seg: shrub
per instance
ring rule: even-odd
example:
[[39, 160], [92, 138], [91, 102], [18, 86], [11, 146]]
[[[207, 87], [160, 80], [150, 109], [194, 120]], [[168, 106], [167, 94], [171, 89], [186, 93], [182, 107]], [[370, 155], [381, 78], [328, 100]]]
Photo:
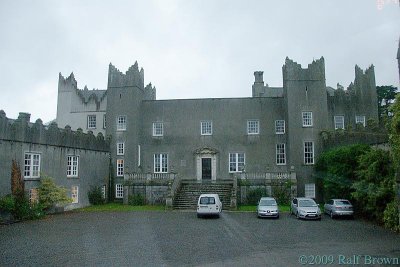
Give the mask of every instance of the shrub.
[[88, 196], [89, 202], [91, 205], [100, 205], [105, 203], [105, 198], [104, 200], [103, 195], [100, 187], [98, 186], [92, 186], [88, 192]]
[[384, 213], [384, 224], [386, 228], [396, 231], [400, 231], [399, 216], [400, 216], [398, 207], [399, 203], [397, 201], [393, 201], [387, 205], [385, 210]]
[[267, 196], [267, 192], [266, 192], [265, 188], [257, 188], [253, 189], [249, 189], [246, 196], [246, 200], [248, 205], [257, 205], [261, 197], [265, 197]]
[[285, 182], [277, 186], [273, 187], [273, 191], [272, 194], [273, 196], [276, 200], [279, 205], [288, 205], [290, 204], [291, 192], [291, 185], [292, 185], [291, 181], [285, 181]]
[[136, 194], [134, 195], [130, 195], [128, 198], [128, 204], [131, 205], [138, 206], [145, 205], [145, 198], [140, 194]]
[[64, 204], [71, 203], [72, 199], [67, 196], [67, 190], [64, 188], [56, 185], [54, 181], [51, 177], [49, 177], [45, 176], [41, 178], [41, 183], [38, 189], [39, 191], [39, 201], [43, 207], [44, 209], [48, 209], [56, 205], [57, 204]]
[[7, 195], [1, 198], [0, 199], [0, 211], [9, 212], [13, 212], [15, 205], [15, 201], [12, 195]]

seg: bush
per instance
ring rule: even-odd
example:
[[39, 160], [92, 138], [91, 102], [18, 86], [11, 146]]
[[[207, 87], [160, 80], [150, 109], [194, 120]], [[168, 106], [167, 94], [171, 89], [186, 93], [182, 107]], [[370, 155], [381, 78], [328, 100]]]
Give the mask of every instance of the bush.
[[290, 204], [291, 194], [291, 187], [292, 183], [290, 181], [286, 181], [280, 185], [276, 186], [272, 188], [273, 190], [272, 194], [273, 196], [276, 200], [279, 205], [288, 205]]
[[15, 201], [12, 195], [7, 195], [1, 198], [0, 199], [0, 211], [9, 212], [13, 212], [15, 205]]
[[393, 201], [387, 205], [385, 210], [384, 213], [384, 224], [386, 228], [396, 231], [400, 231], [399, 216], [399, 211], [398, 207], [399, 203], [397, 201]]
[[67, 196], [67, 191], [65, 188], [57, 186], [54, 181], [51, 177], [49, 177], [45, 176], [41, 178], [41, 183], [38, 189], [39, 191], [39, 202], [43, 205], [44, 209], [48, 209], [52, 207], [57, 204], [67, 204], [72, 202], [72, 199]]
[[246, 196], [246, 200], [248, 205], [257, 205], [261, 197], [266, 197], [267, 195], [265, 188], [257, 188], [253, 189], [249, 189]]
[[93, 187], [92, 186], [88, 192], [88, 196], [89, 202], [91, 205], [100, 205], [105, 203], [105, 198], [104, 200], [103, 195], [100, 187], [96, 186]]
[[137, 195], [130, 195], [128, 199], [128, 203], [129, 205], [138, 206], [145, 205], [145, 201], [144, 197], [140, 194], [135, 194]]

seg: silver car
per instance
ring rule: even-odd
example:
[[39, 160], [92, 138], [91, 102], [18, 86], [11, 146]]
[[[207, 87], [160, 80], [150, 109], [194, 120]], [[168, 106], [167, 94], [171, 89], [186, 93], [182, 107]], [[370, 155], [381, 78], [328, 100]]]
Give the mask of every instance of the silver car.
[[259, 201], [257, 208], [257, 215], [259, 218], [264, 217], [268, 217], [279, 218], [279, 211], [277, 203], [275, 199], [271, 197], [262, 197]]
[[291, 203], [291, 214], [295, 214], [298, 219], [312, 219], [321, 220], [321, 211], [318, 205], [313, 199], [309, 198], [294, 198]]
[[354, 215], [353, 205], [348, 200], [344, 199], [330, 199], [324, 206], [324, 212], [329, 215], [332, 219], [337, 216], [346, 216], [353, 217]]

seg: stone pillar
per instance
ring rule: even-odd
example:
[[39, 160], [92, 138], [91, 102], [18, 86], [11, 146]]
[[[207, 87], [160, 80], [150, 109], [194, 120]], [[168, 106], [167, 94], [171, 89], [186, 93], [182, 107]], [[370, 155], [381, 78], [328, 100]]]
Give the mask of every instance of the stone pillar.
[[129, 197], [129, 186], [125, 185], [124, 186], [124, 190], [123, 199], [123, 203], [124, 205], [128, 205], [129, 201], [128, 203]]

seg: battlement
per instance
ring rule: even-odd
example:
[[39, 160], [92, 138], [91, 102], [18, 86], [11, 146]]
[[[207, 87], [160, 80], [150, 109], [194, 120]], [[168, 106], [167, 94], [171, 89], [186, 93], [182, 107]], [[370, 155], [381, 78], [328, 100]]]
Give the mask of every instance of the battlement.
[[38, 119], [34, 124], [30, 122], [30, 113], [20, 113], [18, 119], [14, 120], [7, 118], [4, 111], [0, 109], [0, 141], [19, 142], [53, 146], [83, 149], [106, 152], [109, 152], [109, 140], [105, 140], [104, 136], [100, 132], [96, 138], [90, 130], [86, 135], [81, 131], [83, 130], [71, 131], [71, 127], [67, 126], [63, 129], [58, 128], [57, 123], [53, 122], [48, 126], [44, 126], [42, 120]]
[[95, 103], [99, 106], [106, 96], [106, 90], [99, 90], [97, 89], [89, 90], [86, 85], [85, 85], [84, 89], [79, 89], [77, 85], [77, 82], [74, 76], [73, 71], [67, 78], [63, 78], [65, 77], [60, 73], [59, 74], [59, 83], [58, 88], [59, 92], [75, 92], [80, 98], [82, 102], [82, 103], [87, 104], [90, 100], [94, 100]]
[[138, 64], [136, 61], [135, 64], [130, 67], [129, 68], [126, 72], [125, 74], [120, 71], [114, 66], [110, 63], [109, 65], [108, 82], [108, 88], [131, 87], [135, 87], [144, 90], [144, 71], [142, 67], [139, 72]]
[[145, 88], [145, 96], [144, 100], [156, 100], [156, 88], [154, 85], [153, 87], [151, 83], [149, 83]]
[[302, 68], [301, 65], [286, 57], [285, 63], [282, 68], [283, 76], [283, 80], [286, 81], [294, 80], [298, 81], [311, 80], [325, 80], [325, 67], [324, 58], [322, 57], [319, 59], [315, 60], [311, 63], [307, 65], [309, 66], [305, 69]]

